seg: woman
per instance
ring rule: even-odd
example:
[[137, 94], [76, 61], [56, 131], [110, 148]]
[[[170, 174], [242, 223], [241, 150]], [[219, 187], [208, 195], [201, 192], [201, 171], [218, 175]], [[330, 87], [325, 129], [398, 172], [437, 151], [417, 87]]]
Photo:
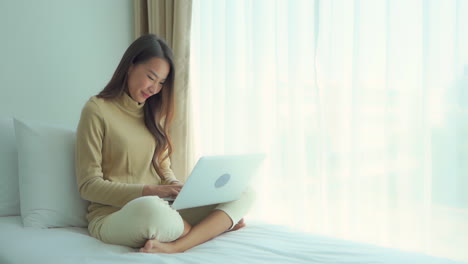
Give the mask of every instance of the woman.
[[171, 253], [182, 252], [211, 239], [230, 229], [234, 230], [245, 226], [242, 218], [251, 206], [253, 199], [251, 193], [247, 193], [239, 200], [222, 204], [175, 211], [161, 198], [177, 196], [182, 186], [171, 171], [169, 158], [172, 152], [172, 145], [168, 131], [172, 119], [174, 106], [174, 82], [175, 72], [172, 52], [165, 42], [155, 35], [149, 34], [141, 37], [132, 43], [124, 54], [111, 80], [99, 94], [90, 98], [83, 108], [77, 131], [76, 154], [76, 171], [78, 186], [81, 196], [90, 202], [87, 216], [90, 234], [104, 242], [140, 248], [140, 252], [158, 252]]

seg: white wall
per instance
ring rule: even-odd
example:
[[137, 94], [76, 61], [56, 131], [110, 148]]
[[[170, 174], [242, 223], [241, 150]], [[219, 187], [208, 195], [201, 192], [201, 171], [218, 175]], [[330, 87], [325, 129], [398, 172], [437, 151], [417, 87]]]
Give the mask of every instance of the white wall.
[[0, 116], [7, 116], [52, 123], [76, 129], [82, 107], [89, 97], [98, 93], [109, 80], [125, 50], [133, 39], [133, 13], [131, 0], [26, 0], [0, 0]]

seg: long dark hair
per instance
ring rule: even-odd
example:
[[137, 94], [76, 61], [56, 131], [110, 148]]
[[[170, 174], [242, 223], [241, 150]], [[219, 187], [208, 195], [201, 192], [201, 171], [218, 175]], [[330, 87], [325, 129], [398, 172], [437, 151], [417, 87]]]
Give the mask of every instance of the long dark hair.
[[[149, 59], [157, 57], [166, 60], [170, 66], [170, 71], [160, 92], [150, 97], [145, 101], [144, 110], [144, 118], [145, 124], [148, 129], [153, 135], [156, 141], [156, 147], [153, 160], [153, 166], [160, 177], [165, 178], [159, 165], [172, 154], [172, 143], [169, 134], [169, 127], [174, 115], [174, 86], [175, 70], [172, 51], [164, 40], [153, 34], [148, 34], [140, 37], [131, 44], [125, 52], [109, 83], [104, 88], [96, 97], [108, 99], [115, 98], [123, 95], [127, 89], [127, 74], [131, 65], [135, 65], [147, 62]], [[167, 150], [167, 155], [164, 154]]]

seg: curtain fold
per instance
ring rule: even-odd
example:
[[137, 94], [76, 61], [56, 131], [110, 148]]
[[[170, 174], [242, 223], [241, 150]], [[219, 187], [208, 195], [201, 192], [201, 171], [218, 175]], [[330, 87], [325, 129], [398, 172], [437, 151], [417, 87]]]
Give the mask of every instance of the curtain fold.
[[255, 152], [265, 152], [268, 157], [254, 183], [258, 194], [257, 205], [249, 217], [279, 224], [286, 224], [302, 230], [391, 247], [424, 252], [435, 255], [467, 260], [466, 247], [468, 243], [468, 150], [468, 70], [468, 30], [468, 2], [456, 0], [313, 0], [226, 0], [210, 1], [194, 0], [193, 11], [191, 65], [195, 112], [197, 155]]
[[134, 0], [135, 38], [147, 33], [153, 33], [163, 38], [173, 50], [176, 70], [175, 83], [175, 100], [176, 106], [174, 120], [170, 132], [174, 147], [174, 151], [171, 158], [172, 164], [172, 168], [177, 178], [184, 181], [194, 164], [194, 156], [191, 110], [191, 101], [189, 89], [190, 40], [190, 35], [192, 8], [192, 0]]

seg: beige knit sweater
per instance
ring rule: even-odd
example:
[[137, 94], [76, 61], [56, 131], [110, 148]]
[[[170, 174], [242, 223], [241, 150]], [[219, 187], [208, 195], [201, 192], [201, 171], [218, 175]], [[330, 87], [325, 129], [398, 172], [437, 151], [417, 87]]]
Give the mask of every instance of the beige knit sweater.
[[118, 210], [130, 201], [141, 196], [145, 184], [168, 184], [176, 180], [170, 166], [170, 162], [167, 158], [161, 166], [164, 177], [164, 181], [158, 176], [152, 164], [153, 156], [156, 144], [155, 139], [144, 124], [143, 104], [140, 104], [126, 94], [116, 99], [106, 99], [91, 97], [82, 110], [80, 121], [77, 130], [75, 166], [78, 188], [83, 199], [90, 201], [87, 218], [89, 222], [98, 216], [107, 215]]

